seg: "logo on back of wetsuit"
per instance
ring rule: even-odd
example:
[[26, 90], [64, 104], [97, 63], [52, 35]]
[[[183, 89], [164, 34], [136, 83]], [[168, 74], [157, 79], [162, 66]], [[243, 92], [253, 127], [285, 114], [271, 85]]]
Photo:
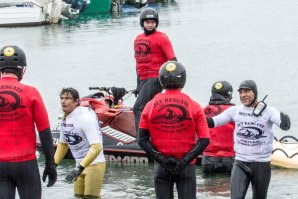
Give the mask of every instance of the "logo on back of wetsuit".
[[[25, 108], [27, 107], [21, 104], [21, 99], [17, 93], [10, 91], [0, 91], [0, 121], [14, 121], [18, 120], [22, 118], [26, 115], [26, 113], [18, 111], [19, 108]], [[22, 92], [22, 90], [18, 88], [14, 87], [12, 88], [19, 92]]]
[[191, 119], [188, 115], [188, 111], [183, 106], [175, 104], [166, 104], [168, 105], [163, 105], [159, 107], [158, 114], [152, 119], [152, 123], [159, 123], [170, 124], [174, 124], [182, 122], [186, 120], [191, 120]]
[[221, 106], [213, 106], [213, 108], [209, 107], [206, 107], [204, 110], [205, 115], [209, 117], [212, 117], [217, 115], [223, 112], [223, 110]]

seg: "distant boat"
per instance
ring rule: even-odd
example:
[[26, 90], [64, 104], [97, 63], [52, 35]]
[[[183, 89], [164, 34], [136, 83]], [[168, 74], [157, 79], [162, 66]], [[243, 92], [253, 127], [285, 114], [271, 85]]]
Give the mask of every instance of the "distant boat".
[[[110, 13], [112, 11], [112, 7], [113, 3], [112, 0], [88, 0], [91, 2], [88, 2], [87, 6], [88, 8], [81, 13], [84, 14], [93, 14], [106, 13]], [[82, 1], [83, 0], [79, 1], [82, 2]]]
[[1, 0], [0, 5], [0, 26], [8, 26], [31, 25], [40, 25], [48, 23], [57, 23], [61, 16], [61, 14], [64, 10], [69, 8], [68, 4], [62, 2], [62, 0], [53, 0], [55, 1], [49, 0]]

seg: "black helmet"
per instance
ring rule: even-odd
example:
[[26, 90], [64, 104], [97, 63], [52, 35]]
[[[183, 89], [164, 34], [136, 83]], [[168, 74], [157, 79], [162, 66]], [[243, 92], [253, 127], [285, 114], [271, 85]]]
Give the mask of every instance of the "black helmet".
[[161, 84], [164, 89], [169, 89], [173, 90], [181, 88], [183, 88], [185, 84], [186, 80], [186, 71], [184, 66], [180, 63], [176, 61], [168, 61], [162, 65], [159, 71], [159, 79]]
[[144, 27], [144, 20], [151, 19], [155, 20], [156, 24], [156, 28], [158, 25], [159, 21], [158, 12], [153, 8], [148, 7], [144, 9], [143, 9], [140, 15], [140, 26], [143, 27]]
[[240, 91], [240, 89], [248, 89], [253, 91], [254, 95], [254, 102], [253, 100], [252, 105], [256, 100], [258, 96], [258, 92], [256, 83], [254, 82], [256, 81], [250, 80], [246, 80], [242, 82], [239, 87], [238, 91]]
[[232, 85], [229, 82], [225, 81], [219, 81], [215, 82], [212, 86], [211, 90], [212, 94], [216, 93], [226, 98], [228, 98], [232, 99], [232, 95], [233, 91]]
[[0, 70], [5, 69], [3, 68], [8, 68], [23, 69], [24, 66], [26, 66], [26, 58], [25, 54], [23, 50], [17, 46], [4, 46], [0, 51]]

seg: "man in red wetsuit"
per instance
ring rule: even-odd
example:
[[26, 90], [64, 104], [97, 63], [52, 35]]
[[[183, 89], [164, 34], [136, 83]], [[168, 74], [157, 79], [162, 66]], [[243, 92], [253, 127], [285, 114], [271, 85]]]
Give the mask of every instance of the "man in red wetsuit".
[[206, 147], [209, 143], [209, 133], [205, 115], [200, 105], [194, 101], [187, 95], [181, 92], [186, 80], [186, 72], [184, 67], [181, 63], [174, 61], [170, 61], [163, 64], [159, 72], [161, 84], [165, 90], [165, 93], [159, 93], [149, 102], [146, 105], [141, 116], [139, 131], [139, 139], [138, 143], [152, 159], [156, 161], [154, 168], [154, 180], [156, 196], [157, 199], [173, 199], [173, 186], [176, 184], [179, 199], [196, 199], [196, 179], [195, 166], [196, 158]]
[[145, 32], [137, 36], [134, 42], [134, 46], [136, 65], [137, 79], [137, 83], [136, 96], [138, 96], [134, 105], [133, 109], [135, 120], [136, 129], [138, 129], [140, 118], [142, 111], [147, 102], [151, 100], [154, 96], [156, 94], [162, 91], [162, 87], [161, 86], [158, 78], [159, 76], [158, 72], [162, 64], [169, 60], [173, 60], [177, 61], [172, 45], [167, 35], [157, 30], [159, 19], [157, 11], [155, 9], [148, 7], [143, 10], [140, 15], [140, 24], [144, 31]]
[[38, 91], [34, 87], [20, 83], [25, 71], [26, 63], [26, 58], [22, 49], [16, 46], [5, 46], [0, 51], [0, 72], [1, 76], [0, 83], [0, 199], [10, 199], [15, 198], [16, 188], [21, 199], [41, 199], [41, 184], [39, 171], [36, 156], [36, 137], [35, 128], [38, 130], [43, 150], [46, 158], [45, 169], [43, 173], [43, 182], [48, 176], [49, 180], [47, 186], [50, 187], [55, 183], [57, 178], [56, 167], [54, 163], [54, 150], [48, 115], [42, 99]]
[[[203, 174], [224, 173], [230, 174], [233, 166], [235, 153], [233, 148], [234, 146], [233, 136], [233, 132], [235, 127], [234, 122], [230, 122], [225, 125], [215, 128], [209, 129], [210, 137], [210, 143], [206, 149], [204, 150], [202, 162], [201, 162]], [[207, 117], [212, 117], [218, 115], [231, 106], [235, 105], [231, 103], [233, 89], [231, 84], [226, 81], [218, 81], [213, 84], [211, 90], [212, 94], [210, 98], [209, 105], [203, 109]]]

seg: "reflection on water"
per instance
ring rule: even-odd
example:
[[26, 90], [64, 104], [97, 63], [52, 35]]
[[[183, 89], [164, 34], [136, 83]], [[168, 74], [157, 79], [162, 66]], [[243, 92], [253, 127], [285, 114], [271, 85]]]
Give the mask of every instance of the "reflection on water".
[[[230, 197], [230, 186], [229, 188], [230, 182], [230, 177], [226, 175], [222, 175], [218, 174], [220, 175], [215, 175], [202, 178], [199, 178], [198, 183], [198, 192], [202, 194], [201, 195], [207, 194], [207, 196], [213, 196]], [[197, 175], [200, 176], [202, 175]]]
[[[109, 198], [118, 199], [142, 199], [155, 198], [153, 179], [153, 164], [117, 163], [107, 162], [107, 168], [101, 195], [103, 199], [111, 199]], [[298, 171], [296, 170], [282, 169], [277, 167], [273, 167], [271, 181], [268, 193], [268, 198], [272, 199], [277, 198], [298, 198], [298, 194], [296, 184], [298, 176]], [[230, 177], [226, 175], [217, 175], [205, 177], [203, 179], [201, 172], [201, 167], [197, 165], [197, 198], [204, 199], [225, 199], [230, 198], [230, 189], [229, 185]], [[61, 198], [62, 199], [73, 199], [73, 185], [64, 181], [67, 173], [74, 167], [75, 163], [73, 160], [63, 160], [62, 164], [58, 166], [58, 179], [56, 184], [52, 188], [45, 187], [46, 183], [43, 183], [43, 199]], [[41, 172], [42, 173], [44, 166], [44, 158], [42, 155], [38, 160]], [[249, 187], [246, 198], [251, 198], [252, 196], [251, 187]], [[175, 191], [175, 198], [177, 198], [177, 194]]]

